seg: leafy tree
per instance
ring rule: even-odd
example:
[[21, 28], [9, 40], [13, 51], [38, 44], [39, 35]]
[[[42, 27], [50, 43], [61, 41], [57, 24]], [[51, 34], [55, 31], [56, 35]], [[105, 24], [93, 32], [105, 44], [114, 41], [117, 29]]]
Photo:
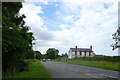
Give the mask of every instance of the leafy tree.
[[118, 27], [117, 31], [112, 35], [114, 40], [115, 40], [115, 43], [111, 45], [113, 47], [113, 51], [114, 50], [119, 47], [120, 47], [120, 27]]
[[53, 59], [57, 58], [58, 56], [59, 50], [58, 50], [54, 48], [50, 48], [46, 51], [48, 58]]
[[36, 55], [36, 59], [38, 59], [38, 60], [42, 59], [42, 55], [40, 51], [35, 51]]
[[26, 59], [34, 59], [35, 52], [33, 50], [29, 49], [26, 55]]
[[[2, 52], [3, 70], [4, 71], [8, 70], [8, 69], [13, 71], [17, 71], [17, 70], [21, 71], [21, 68], [23, 71], [24, 63], [24, 61], [23, 60], [25, 59], [27, 54], [32, 50], [32, 43], [34, 36], [33, 38], [33, 33], [31, 32], [29, 32], [29, 28], [28, 26], [24, 26], [25, 22], [23, 19], [25, 18], [25, 15], [21, 15], [20, 16], [19, 11], [22, 7], [22, 3], [20, 2], [3, 2], [2, 5], [2, 33], [3, 31], [2, 38]], [[17, 67], [19, 66], [21, 65], [21, 67]], [[23, 62], [23, 64], [21, 64], [22, 62]], [[18, 64], [20, 65], [17, 65]]]
[[68, 54], [66, 53], [61, 55], [63, 56], [61, 57], [68, 57]]
[[43, 54], [42, 57], [42, 59], [48, 59], [49, 58], [47, 54]]

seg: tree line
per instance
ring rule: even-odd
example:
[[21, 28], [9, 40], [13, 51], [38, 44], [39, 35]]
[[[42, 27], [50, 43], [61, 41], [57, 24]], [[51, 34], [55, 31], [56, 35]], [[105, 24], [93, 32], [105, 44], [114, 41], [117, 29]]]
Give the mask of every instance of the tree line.
[[[37, 51], [36, 53], [37, 53], [38, 56], [36, 56], [36, 59], [56, 59], [56, 58], [60, 58], [60, 57], [68, 57], [67, 53], [61, 55], [59, 54], [59, 50], [54, 48], [49, 48], [46, 52], [45, 54], [41, 54], [41, 52]], [[38, 54], [38, 53], [40, 53]], [[40, 55], [39, 54], [40, 54]]]

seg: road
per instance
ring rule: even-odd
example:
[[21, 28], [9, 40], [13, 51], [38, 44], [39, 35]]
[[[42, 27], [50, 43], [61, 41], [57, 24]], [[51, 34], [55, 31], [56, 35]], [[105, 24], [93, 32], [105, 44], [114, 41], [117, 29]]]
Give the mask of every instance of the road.
[[117, 74], [120, 74], [120, 72], [109, 70], [102, 69], [98, 68], [94, 68], [90, 67], [77, 65], [64, 63], [60, 62], [55, 62], [50, 61], [46, 62], [42, 62], [43, 64], [52, 75], [53, 78], [89, 78], [87, 79], [94, 78], [98, 79], [101, 78], [108, 78], [116, 80], [118, 80], [120, 76]]

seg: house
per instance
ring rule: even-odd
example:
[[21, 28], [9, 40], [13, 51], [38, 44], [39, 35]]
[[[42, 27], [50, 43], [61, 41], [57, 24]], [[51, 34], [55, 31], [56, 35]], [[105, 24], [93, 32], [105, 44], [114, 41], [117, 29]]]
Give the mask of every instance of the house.
[[68, 57], [69, 59], [73, 59], [74, 57], [78, 57], [91, 56], [95, 56], [95, 54], [92, 49], [92, 46], [89, 47], [91, 48], [77, 48], [77, 46], [74, 48], [70, 48], [68, 52]]

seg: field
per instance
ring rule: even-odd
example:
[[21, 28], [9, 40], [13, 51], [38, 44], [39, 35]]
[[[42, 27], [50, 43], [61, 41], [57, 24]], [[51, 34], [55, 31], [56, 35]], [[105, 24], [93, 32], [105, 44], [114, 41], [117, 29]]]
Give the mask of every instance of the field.
[[51, 78], [51, 75], [50, 74], [46, 69], [41, 63], [40, 60], [26, 60], [29, 62], [29, 66], [27, 71], [21, 72], [16, 73], [12, 75], [3, 76], [3, 78]]

